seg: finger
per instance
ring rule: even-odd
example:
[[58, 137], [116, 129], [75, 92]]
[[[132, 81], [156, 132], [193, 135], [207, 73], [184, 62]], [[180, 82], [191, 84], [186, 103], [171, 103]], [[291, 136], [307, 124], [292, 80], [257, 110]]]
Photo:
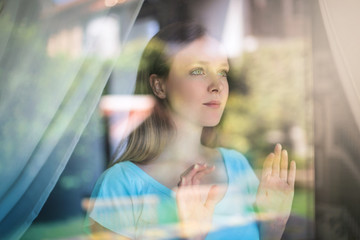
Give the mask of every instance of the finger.
[[262, 177], [264, 178], [265, 177], [271, 175], [272, 171], [272, 167], [275, 156], [274, 153], [270, 153], [266, 158], [263, 165]]
[[280, 144], [276, 144], [274, 151], [275, 155], [275, 156], [272, 168], [272, 176], [279, 176], [280, 168], [281, 149], [282, 148]]
[[294, 188], [296, 175], [296, 165], [295, 161], [291, 161], [290, 165], [290, 169], [288, 177], [288, 184], [293, 188]]
[[185, 177], [181, 177], [179, 182], [178, 185], [179, 189], [181, 187], [188, 186], [189, 184], [186, 180], [186, 178]]
[[187, 186], [192, 184], [192, 179], [197, 172], [202, 170], [207, 167], [205, 166], [207, 165], [199, 164], [195, 164], [189, 168], [182, 174], [181, 173], [180, 180], [180, 184], [179, 182], [178, 186]]
[[213, 185], [210, 189], [206, 200], [205, 203], [205, 207], [213, 211], [217, 203], [221, 200], [221, 196], [219, 187], [217, 185]]
[[192, 183], [196, 185], [200, 184], [200, 180], [206, 175], [211, 173], [215, 170], [215, 166], [211, 166], [213, 167], [208, 167], [205, 169], [201, 171], [197, 172], [193, 178]]
[[285, 181], [287, 181], [288, 169], [288, 154], [286, 150], [283, 150], [281, 154], [281, 163], [280, 174], [280, 178]]
[[204, 169], [205, 167], [206, 169], [206, 164], [197, 163], [197, 164], [192, 165], [181, 174], [180, 177], [188, 176], [189, 174], [193, 174], [192, 172]]

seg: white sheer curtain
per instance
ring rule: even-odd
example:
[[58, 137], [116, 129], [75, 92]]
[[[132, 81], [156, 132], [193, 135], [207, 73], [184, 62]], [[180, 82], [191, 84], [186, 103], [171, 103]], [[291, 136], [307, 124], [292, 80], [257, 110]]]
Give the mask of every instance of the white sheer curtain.
[[[316, 239], [359, 239], [360, 235], [359, 226], [359, 196], [358, 192], [360, 181], [360, 153], [359, 149], [360, 137], [360, 70], [359, 66], [360, 60], [360, 30], [358, 26], [360, 19], [359, 11], [360, 7], [360, 1], [356, 0], [339, 1], [335, 0], [320, 0], [316, 2], [314, 13], [320, 12], [317, 20], [318, 15], [314, 15], [315, 19], [313, 28], [314, 36], [314, 66], [315, 104], [315, 130], [316, 210]], [[322, 37], [323, 27], [325, 31]]]
[[343, 1], [331, 0], [319, 0], [320, 9], [333, 56], [344, 91], [351, 109], [359, 131], [360, 131], [360, 69], [359, 65], [360, 61], [360, 49], [359, 45], [360, 41], [360, 31], [358, 25], [360, 22], [360, 17], [359, 13], [360, 7], [360, 1], [356, 0], [347, 0]]
[[[360, 49], [359, 45], [360, 41], [360, 31], [358, 25], [360, 21], [360, 16], [358, 12], [360, 8], [360, 1], [356, 0], [337, 1], [335, 0], [319, 0], [320, 9], [331, 51], [332, 56], [336, 66], [337, 73], [347, 101], [356, 124], [357, 128], [354, 132], [360, 132], [360, 69], [359, 65], [360, 61]], [[339, 156], [357, 181], [360, 181], [360, 169], [357, 164], [356, 159], [352, 159], [348, 154], [335, 146], [331, 150], [331, 154], [334, 156]]]
[[[113, 67], [114, 60], [120, 56], [121, 48], [133, 24], [143, 2], [142, 0], [131, 0], [121, 4], [116, 1], [69, 1], [63, 6], [58, 6], [58, 1], [38, 1], [13, 0], [0, 2], [0, 151], [0, 235], [2, 239], [16, 239], [20, 237], [36, 217], [62, 172], [67, 162], [99, 100]], [[106, 59], [96, 49], [100, 46], [105, 46], [108, 38], [104, 38], [106, 21], [104, 20], [103, 27], [92, 33], [95, 37], [89, 42], [82, 30], [93, 15], [105, 19], [110, 16], [115, 18], [119, 24], [119, 47], [110, 58], [106, 55]], [[87, 7], [96, 2], [98, 9]], [[87, 12], [82, 9], [91, 9], [97, 12]], [[82, 48], [84, 41], [89, 45]], [[60, 26], [64, 22], [70, 25]], [[68, 6], [69, 12], [64, 11]]]

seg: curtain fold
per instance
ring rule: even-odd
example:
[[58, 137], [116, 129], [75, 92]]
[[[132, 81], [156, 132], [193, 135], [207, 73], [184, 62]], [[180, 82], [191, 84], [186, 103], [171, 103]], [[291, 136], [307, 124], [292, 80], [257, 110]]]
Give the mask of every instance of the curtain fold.
[[[120, 47], [123, 45], [143, 2], [142, 0], [133, 0], [121, 5], [108, 6], [102, 5], [94, 12], [89, 11], [85, 19], [83, 14], [78, 17], [68, 5], [82, 3], [81, 8], [93, 9], [94, 4], [104, 4], [104, 1], [74, 1], [63, 6], [57, 6], [55, 2], [47, 1], [39, 1], [14, 0], [0, 2], [0, 82], [0, 183], [0, 235], [2, 239], [19, 239], [35, 218], [55, 185], [91, 116], [97, 105], [117, 58], [121, 56], [121, 49], [117, 51], [110, 57], [105, 58], [98, 55], [95, 48], [100, 44], [106, 45], [107, 38], [100, 38], [105, 34], [109, 34], [100, 29], [91, 36], [93, 39], [88, 40], [86, 34], [86, 26], [90, 19], [118, 14], [117, 21], [122, 32], [118, 43]], [[70, 51], [60, 51], [56, 54], [49, 54], [49, 41], [54, 35], [58, 37], [58, 48], [62, 44], [66, 45], [65, 40], [73, 37], [80, 36], [81, 41], [92, 41], [93, 44], [84, 49], [77, 50], [78, 56], [73, 55], [74, 49], [71, 43], [67, 47]], [[69, 34], [69, 29], [79, 26], [83, 29], [83, 35], [72, 35], [67, 37], [64, 33]], [[72, 19], [67, 26], [59, 27], [57, 21]], [[68, 13], [59, 15], [59, 9], [68, 6]], [[44, 16], [48, 7], [56, 10], [52, 14]]]
[[360, 1], [356, 0], [336, 1], [338, 0], [319, 0], [320, 9], [334, 61], [347, 99], [358, 128], [360, 132], [360, 113], [359, 109], [360, 103], [360, 70], [359, 66], [360, 58], [360, 49], [359, 45], [360, 41], [360, 31], [358, 25], [360, 21], [359, 8], [360, 10]]

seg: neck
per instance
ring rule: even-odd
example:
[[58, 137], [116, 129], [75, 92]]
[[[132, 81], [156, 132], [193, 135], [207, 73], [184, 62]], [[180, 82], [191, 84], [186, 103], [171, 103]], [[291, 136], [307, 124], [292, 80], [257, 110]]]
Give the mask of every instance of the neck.
[[167, 147], [165, 149], [161, 154], [158, 159], [160, 161], [171, 161], [172, 163], [176, 163], [193, 164], [199, 161], [199, 157], [203, 155], [205, 147], [201, 143], [201, 136], [203, 127], [194, 124], [190, 122], [179, 117], [172, 117], [175, 124], [175, 135], [172, 141], [168, 143]]

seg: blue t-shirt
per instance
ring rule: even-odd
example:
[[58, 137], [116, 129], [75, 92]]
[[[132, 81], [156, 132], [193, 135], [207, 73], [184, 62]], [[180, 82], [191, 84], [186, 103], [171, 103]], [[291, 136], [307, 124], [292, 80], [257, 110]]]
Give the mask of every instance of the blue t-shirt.
[[[177, 235], [177, 229], [178, 219], [175, 195], [175, 192], [158, 182], [133, 163], [129, 161], [124, 161], [116, 164], [104, 172], [97, 182], [92, 195], [92, 206], [89, 212], [89, 217], [106, 228], [121, 235], [134, 239], [174, 239]], [[242, 154], [236, 151], [223, 148], [218, 148], [221, 154], [225, 165], [228, 177], [228, 187], [224, 197], [216, 206], [213, 217], [213, 230], [207, 235], [206, 239], [259, 239], [259, 233], [255, 218], [253, 206], [259, 182], [247, 160]]]

